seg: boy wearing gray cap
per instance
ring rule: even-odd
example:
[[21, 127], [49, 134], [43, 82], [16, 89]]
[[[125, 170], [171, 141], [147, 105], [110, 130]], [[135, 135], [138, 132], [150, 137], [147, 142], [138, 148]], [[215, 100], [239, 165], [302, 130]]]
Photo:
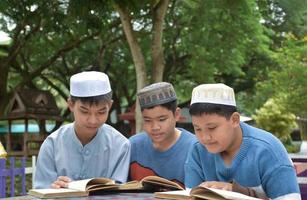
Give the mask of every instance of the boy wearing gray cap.
[[190, 108], [190, 112], [196, 136], [199, 142], [194, 144], [186, 162], [185, 167], [186, 178], [185, 183], [187, 187], [191, 188], [199, 185], [239, 192], [250, 196], [259, 197], [263, 199], [301, 199], [295, 171], [287, 152], [282, 144], [275, 136], [263, 130], [252, 127], [240, 121], [240, 114], [237, 112], [235, 98], [233, 89], [223, 84], [202, 84], [193, 89]]
[[77, 180], [98, 177], [105, 177], [110, 178], [118, 182], [126, 182], [129, 168], [130, 152], [130, 142], [124, 136], [115, 129], [105, 123], [108, 117], [108, 114], [112, 104], [112, 92], [108, 76], [105, 73], [92, 71], [90, 72], [84, 72], [73, 75], [70, 79], [70, 96], [68, 100], [68, 106], [74, 116], [74, 122], [63, 126], [48, 136], [42, 145], [39, 152], [36, 168], [34, 183], [34, 188], [54, 188], [67, 187], [68, 182], [72, 180]]
[[177, 99], [175, 91], [172, 85], [166, 82], [160, 82], [148, 86], [139, 91], [137, 95], [138, 97], [142, 113], [143, 121], [143, 128], [145, 132], [140, 133], [135, 135], [130, 138], [131, 146], [131, 156], [130, 171], [129, 175], [131, 180], [140, 180], [145, 177], [151, 175], [156, 175], [176, 182], [184, 186], [184, 164], [188, 152], [192, 144], [196, 142], [196, 139], [194, 135], [186, 130], [181, 128], [176, 128], [176, 121], [178, 121], [180, 117], [180, 110], [177, 106]]

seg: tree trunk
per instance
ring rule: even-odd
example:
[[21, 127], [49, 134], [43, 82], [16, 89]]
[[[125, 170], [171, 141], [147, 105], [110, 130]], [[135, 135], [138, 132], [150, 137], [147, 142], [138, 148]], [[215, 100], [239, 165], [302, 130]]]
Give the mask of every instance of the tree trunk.
[[[122, 5], [115, 4], [115, 7], [120, 16], [123, 28], [132, 56], [135, 67], [136, 73], [137, 87], [137, 91], [138, 91], [143, 88], [146, 84], [147, 83], [146, 79], [147, 75], [146, 76], [145, 60], [139, 44], [134, 33], [134, 32], [131, 21], [131, 17], [129, 11], [123, 7], [120, 6]], [[139, 132], [142, 128], [142, 122], [140, 108], [139, 104], [137, 99], [136, 104], [136, 110], [135, 114], [136, 126], [136, 132]]]
[[162, 42], [163, 36], [163, 24], [165, 16], [169, 2], [169, 0], [161, 0], [154, 6], [153, 11], [153, 22], [152, 35], [153, 33], [152, 40], [152, 62], [153, 66], [152, 71], [152, 81], [155, 82], [159, 82], [163, 80], [163, 74], [165, 66], [165, 62], [163, 50], [163, 40]]
[[5, 58], [0, 58], [0, 72], [1, 70], [0, 77], [0, 117], [3, 117], [4, 112], [8, 101], [9, 100], [9, 96], [7, 91], [7, 87], [8, 71], [8, 66], [5, 64], [7, 63]]

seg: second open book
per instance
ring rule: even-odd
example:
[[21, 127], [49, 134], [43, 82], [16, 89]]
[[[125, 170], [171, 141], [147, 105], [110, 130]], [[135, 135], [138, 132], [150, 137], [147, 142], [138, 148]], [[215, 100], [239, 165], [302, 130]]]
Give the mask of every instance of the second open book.
[[186, 200], [195, 199], [195, 200], [199, 199], [210, 200], [259, 200], [261, 199], [252, 197], [239, 193], [225, 190], [210, 188], [198, 186], [194, 188], [185, 190], [172, 191], [162, 192], [155, 192], [154, 196], [157, 198], [167, 199], [182, 200]]
[[119, 192], [128, 191], [134, 191], [132, 190], [141, 191], [164, 191], [179, 190], [183, 190], [184, 188], [178, 184], [172, 181], [156, 176], [148, 176], [139, 181], [133, 181], [122, 184], [118, 184], [113, 180], [106, 178], [95, 178], [76, 181], [70, 182], [68, 188], [54, 189], [33, 189], [29, 191], [29, 194], [40, 198], [57, 198], [70, 197], [87, 196], [92, 192], [115, 191], [121, 191]]

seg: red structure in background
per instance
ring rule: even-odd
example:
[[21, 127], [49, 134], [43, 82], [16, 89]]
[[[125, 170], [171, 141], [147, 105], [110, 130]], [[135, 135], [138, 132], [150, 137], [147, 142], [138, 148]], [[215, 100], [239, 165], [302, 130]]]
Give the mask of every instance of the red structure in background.
[[131, 129], [130, 130], [129, 136], [131, 136], [135, 134], [136, 133], [135, 116], [135, 104], [133, 104], [132, 107], [128, 108], [127, 112], [120, 114], [119, 115], [119, 119], [122, 120], [127, 120], [129, 123]]
[[[134, 135], [136, 133], [135, 116], [135, 104], [134, 104], [129, 108], [128, 108], [127, 112], [120, 114], [119, 115], [119, 119], [122, 120], [127, 120], [129, 123], [131, 129], [129, 135], [130, 136]], [[186, 121], [186, 118], [183, 116], [181, 116], [179, 122], [181, 122], [182, 123]]]

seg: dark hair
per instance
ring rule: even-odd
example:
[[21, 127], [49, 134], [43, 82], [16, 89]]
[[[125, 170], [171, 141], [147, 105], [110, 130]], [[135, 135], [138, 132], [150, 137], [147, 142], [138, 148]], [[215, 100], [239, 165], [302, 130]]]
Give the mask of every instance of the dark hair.
[[151, 109], [157, 106], [160, 106], [165, 108], [173, 112], [174, 114], [177, 108], [177, 100], [174, 100], [163, 104], [160, 104], [145, 108], [141, 108], [141, 112], [142, 111], [145, 109]]
[[97, 105], [102, 102], [107, 102], [111, 100], [112, 100], [112, 91], [110, 92], [109, 93], [97, 96], [87, 97], [80, 97], [70, 96], [71, 100], [73, 103], [79, 100], [83, 103], [86, 104], [93, 105], [93, 104]]
[[191, 116], [200, 116], [205, 113], [206, 114], [217, 114], [217, 115], [225, 117], [226, 119], [230, 119], [231, 115], [235, 112], [237, 112], [237, 108], [234, 106], [218, 104], [206, 103], [195, 103], [191, 105], [189, 109], [189, 112]]

